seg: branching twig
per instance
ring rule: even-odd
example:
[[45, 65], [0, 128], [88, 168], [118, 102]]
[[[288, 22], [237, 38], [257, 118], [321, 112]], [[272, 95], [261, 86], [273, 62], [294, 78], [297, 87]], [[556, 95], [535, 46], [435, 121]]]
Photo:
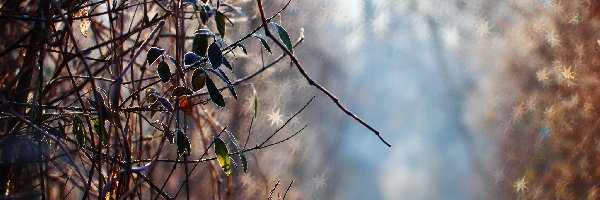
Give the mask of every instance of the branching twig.
[[370, 125], [364, 121], [345, 107], [339, 102], [339, 99], [325, 88], [311, 78], [300, 64], [299, 62], [292, 52], [291, 52], [276, 38], [274, 36], [270, 31], [268, 27], [268, 22], [265, 16], [264, 9], [262, 5], [262, 0], [257, 0], [258, 7], [259, 11], [262, 21], [264, 30], [267, 37], [271, 38], [274, 43], [278, 45], [290, 58], [296, 67], [303, 76], [308, 82], [311, 85], [317, 88], [324, 94], [330, 98], [341, 110], [356, 121], [360, 123], [367, 128], [373, 132], [381, 141], [389, 147], [392, 146], [381, 136], [379, 132]]

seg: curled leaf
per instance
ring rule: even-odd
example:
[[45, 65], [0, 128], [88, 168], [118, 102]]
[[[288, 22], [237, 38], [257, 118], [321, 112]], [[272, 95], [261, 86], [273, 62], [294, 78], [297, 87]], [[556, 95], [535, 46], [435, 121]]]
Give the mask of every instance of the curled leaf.
[[91, 24], [91, 20], [89, 18], [85, 18], [81, 20], [79, 25], [79, 29], [83, 36], [87, 38], [89, 35], [89, 29]]
[[229, 176], [231, 172], [231, 168], [230, 164], [231, 164], [228, 150], [225, 143], [218, 137], [214, 137], [214, 142], [213, 140], [214, 146], [214, 150], [218, 161], [220, 166], [224, 170], [225, 174]]
[[161, 49], [157, 47], [152, 47], [148, 50], [147, 55], [147, 61], [149, 65], [153, 64], [156, 59], [162, 55], [165, 51], [164, 49]]
[[285, 45], [288, 50], [292, 53], [293, 53], [293, 48], [290, 37], [288, 33], [283, 27], [278, 24], [274, 22], [270, 22], [270, 24], [274, 26], [278, 32], [278, 34], [280, 38]]
[[192, 105], [189, 100], [189, 99], [184, 96], [180, 96], [178, 100], [178, 108], [183, 111], [185, 115], [191, 115], [192, 111]]
[[161, 81], [165, 83], [169, 81], [171, 76], [171, 72], [169, 67], [167, 63], [163, 61], [162, 60], [157, 69], [157, 72], [161, 80]]
[[184, 64], [187, 65], [192, 65], [202, 60], [202, 57], [193, 52], [189, 52], [184, 55]]
[[75, 17], [85, 17], [80, 20], [79, 29], [82, 35], [87, 38], [89, 35], [89, 30], [91, 23], [91, 21], [89, 17], [89, 10], [90, 6], [84, 6], [75, 13]]

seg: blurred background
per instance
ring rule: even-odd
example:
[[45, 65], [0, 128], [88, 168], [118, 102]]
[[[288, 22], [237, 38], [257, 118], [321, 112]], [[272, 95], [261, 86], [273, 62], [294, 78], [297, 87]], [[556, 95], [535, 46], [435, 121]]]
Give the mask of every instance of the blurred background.
[[434, 1], [426, 0], [329, 0], [325, 1], [296, 1], [281, 21], [304, 27], [305, 43], [297, 52], [309, 72], [341, 99], [344, 104], [383, 133], [384, 138], [391, 142], [392, 148], [388, 148], [366, 129], [341, 112], [324, 96], [316, 92], [318, 105], [303, 118], [313, 129], [301, 138], [311, 151], [300, 151], [299, 158], [310, 157], [293, 176], [299, 180], [301, 198], [316, 199], [496, 199], [597, 198], [598, 185], [595, 179], [599, 173], [594, 164], [598, 162], [598, 141], [594, 135], [598, 78], [594, 74], [599, 60], [588, 53], [598, 52], [598, 3], [594, 1], [521, 0], [507, 1], [461, 0]]
[[[493, 190], [480, 157], [493, 160], [492, 145], [485, 136], [472, 134], [463, 121], [465, 99], [472, 89], [477, 77], [476, 71], [470, 67], [470, 49], [478, 38], [477, 29], [484, 20], [479, 15], [486, 10], [481, 5], [462, 1], [440, 1], [332, 0], [328, 1], [294, 1], [288, 17], [282, 17], [296, 23], [299, 18], [304, 24], [306, 42], [297, 52], [311, 73], [319, 77], [321, 82], [341, 99], [344, 104], [380, 131], [393, 147], [388, 148], [366, 129], [341, 112], [324, 96], [316, 92], [319, 109], [310, 112], [316, 116], [306, 120], [316, 133], [307, 133], [301, 137], [313, 142], [304, 144], [316, 147], [307, 161], [318, 163], [313, 167], [308, 167], [298, 182], [312, 199], [468, 199], [491, 198]], [[479, 34], [491, 34], [489, 27]]]

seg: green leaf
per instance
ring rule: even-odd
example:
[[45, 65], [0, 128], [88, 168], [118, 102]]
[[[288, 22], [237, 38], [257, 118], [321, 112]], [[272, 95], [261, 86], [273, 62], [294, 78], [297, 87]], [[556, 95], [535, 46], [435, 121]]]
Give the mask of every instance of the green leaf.
[[252, 36], [260, 40], [260, 41], [262, 45], [268, 52], [272, 54], [271, 48], [270, 47], [268, 43], [265, 38], [260, 35], [256, 34], [253, 34]]
[[82, 120], [78, 117], [74, 117], [73, 120], [73, 129], [72, 131], [76, 138], [77, 144], [78, 147], [82, 147], [85, 143], [85, 139], [86, 139], [85, 135], [85, 131], [84, 126]]
[[166, 83], [170, 80], [171, 74], [171, 73], [170, 69], [168, 65], [165, 61], [161, 61], [161, 62], [158, 67], [157, 72], [162, 82]]
[[208, 53], [208, 57], [212, 65], [213, 70], [214, 69], [219, 68], [223, 61], [223, 56], [219, 46], [216, 42], [214, 42], [209, 46]]
[[226, 16], [221, 12], [217, 10], [215, 14], [215, 17], [216, 25], [220, 35], [221, 35], [221, 38], [224, 38], [226, 31], [226, 24], [225, 19], [226, 21]]
[[209, 94], [209, 95], [214, 103], [221, 107], [225, 107], [225, 102], [223, 97], [220, 93], [220, 92], [212, 80], [208, 75], [206, 78], [206, 84]]
[[190, 155], [191, 151], [191, 147], [189, 139], [186, 134], [182, 131], [178, 129], [177, 131], [176, 129], [176, 135], [177, 139], [176, 141], [177, 145], [177, 149], [178, 155], [182, 156], [185, 155]]
[[193, 74], [192, 77], [192, 89], [195, 91], [197, 91], [201, 89], [205, 86], [206, 80], [206, 73], [201, 69], [196, 69]]
[[193, 94], [193, 91], [188, 88], [187, 88], [183, 86], [179, 86], [175, 88], [172, 94], [172, 96], [178, 97], [181, 96], [185, 95], [189, 95]]
[[277, 30], [280, 38], [290, 52], [293, 53], [293, 48], [290, 37], [286, 30], [281, 26], [278, 24], [274, 22], [270, 22]]
[[206, 29], [202, 29], [200, 30], [205, 30], [207, 31], [202, 31], [198, 30], [201, 32], [196, 31], [195, 38], [194, 36], [192, 51], [198, 55], [203, 56], [205, 56], [206, 55], [209, 44], [209, 40], [208, 39], [212, 34], [213, 33]]
[[147, 61], [149, 65], [153, 64], [156, 59], [162, 55], [165, 51], [164, 49], [161, 49], [157, 47], [152, 47], [148, 50], [147, 55]]
[[147, 88], [146, 91], [146, 103], [148, 103], [150, 105], [154, 104], [157, 100], [157, 91], [153, 88]]
[[101, 124], [99, 119], [97, 118], [93, 118], [95, 119], [91, 119], [91, 123], [93, 127], [94, 132], [98, 135], [102, 144], [107, 145], [108, 143], [108, 134], [104, 126]]
[[227, 131], [228, 134], [232, 142], [236, 147], [239, 155], [242, 162], [243, 168], [244, 168], [244, 172], [247, 172], [247, 161], [244, 155], [243, 154], [243, 150], [240, 146], [236, 139], [234, 134], [229, 131]]
[[236, 147], [239, 153], [240, 149], [241, 150], [238, 141], [237, 143], [237, 139], [236, 139], [234, 134], [231, 132], [226, 130], [226, 131], [228, 135], [231, 140], [231, 141]]
[[240, 160], [241, 158], [243, 168], [245, 173], [247, 173], [248, 169], [248, 165], [247, 160], [243, 153], [238, 154], [240, 155]]
[[231, 172], [231, 168], [230, 163], [231, 163], [228, 150], [225, 143], [218, 137], [214, 137], [214, 142], [213, 140], [214, 146], [214, 151], [216, 155], [218, 161], [222, 169], [224, 170], [225, 174], [229, 176]]

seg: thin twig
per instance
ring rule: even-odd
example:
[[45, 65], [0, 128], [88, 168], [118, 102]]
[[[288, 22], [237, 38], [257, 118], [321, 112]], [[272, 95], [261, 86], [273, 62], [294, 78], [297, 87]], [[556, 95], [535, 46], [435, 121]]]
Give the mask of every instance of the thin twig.
[[278, 180], [272, 189], [269, 193], [268, 200], [271, 200], [274, 192], [276, 188], [277, 188], [280, 183], [280, 180]]
[[308, 82], [311, 85], [318, 89], [324, 94], [330, 98], [342, 111], [364, 126], [370, 130], [385, 144], [389, 147], [392, 146], [381, 136], [379, 132], [348, 109], [341, 104], [338, 98], [310, 77], [301, 65], [293, 53], [288, 50], [270, 31], [268, 27], [268, 22], [265, 16], [264, 9], [262, 5], [262, 0], [257, 0], [258, 7], [259, 11], [262, 21], [264, 30], [266, 35], [270, 38], [288, 55], [299, 71]]
[[282, 200], [285, 200], [286, 196], [287, 196], [288, 192], [291, 188], [293, 183], [294, 183], [294, 180], [291, 180], [291, 181], [285, 192], [283, 197]]

